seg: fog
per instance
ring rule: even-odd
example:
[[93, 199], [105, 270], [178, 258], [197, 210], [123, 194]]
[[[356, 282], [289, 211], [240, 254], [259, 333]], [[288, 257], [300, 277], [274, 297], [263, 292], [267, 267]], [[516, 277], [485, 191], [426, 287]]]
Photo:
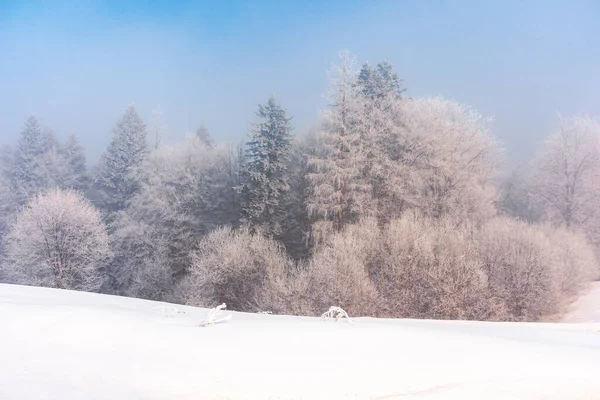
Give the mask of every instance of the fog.
[[218, 141], [238, 141], [244, 139], [258, 103], [264, 103], [271, 94], [287, 109], [298, 134], [315, 122], [318, 110], [326, 105], [322, 97], [327, 88], [327, 71], [341, 49], [349, 49], [361, 62], [389, 60], [402, 77], [409, 97], [440, 95], [471, 105], [496, 121], [491, 126], [513, 160], [528, 160], [538, 143], [556, 124], [556, 114], [600, 114], [600, 26], [600, 5], [595, 1], [483, 3], [477, 2], [418, 1], [238, 2], [127, 3], [91, 2], [0, 2], [0, 143], [14, 144], [27, 116], [34, 114], [42, 125], [52, 127], [61, 138], [73, 132], [79, 135], [91, 162], [95, 160], [108, 143], [112, 127], [128, 105], [134, 104], [148, 124], [158, 109], [170, 140], [175, 140], [205, 124]]

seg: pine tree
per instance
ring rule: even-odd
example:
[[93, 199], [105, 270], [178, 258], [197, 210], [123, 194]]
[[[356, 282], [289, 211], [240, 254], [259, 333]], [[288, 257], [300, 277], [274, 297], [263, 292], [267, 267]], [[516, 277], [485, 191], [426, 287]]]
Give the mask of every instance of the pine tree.
[[114, 213], [124, 209], [133, 196], [138, 191], [142, 170], [142, 164], [148, 152], [146, 138], [146, 126], [133, 106], [129, 106], [125, 113], [117, 123], [113, 131], [113, 138], [106, 151], [101, 158], [94, 183], [96, 201], [100, 209], [108, 214]]
[[252, 124], [250, 139], [246, 144], [242, 186], [239, 188], [243, 201], [242, 211], [245, 218], [252, 227], [261, 227], [266, 234], [278, 234], [282, 195], [289, 189], [286, 165], [291, 144], [291, 133], [292, 127], [284, 109], [279, 106], [272, 96], [265, 105], [260, 105], [257, 114], [264, 122]]

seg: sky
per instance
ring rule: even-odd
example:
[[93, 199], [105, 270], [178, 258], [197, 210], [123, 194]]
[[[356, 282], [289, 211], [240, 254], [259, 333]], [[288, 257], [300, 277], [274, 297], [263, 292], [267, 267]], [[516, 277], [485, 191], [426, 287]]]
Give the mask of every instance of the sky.
[[15, 144], [26, 118], [33, 113], [42, 125], [52, 127], [61, 138], [73, 133], [79, 136], [93, 162], [108, 144], [113, 127], [128, 105], [134, 104], [148, 125], [160, 114], [162, 126], [170, 141], [177, 141], [204, 124], [218, 141], [239, 142], [248, 134], [248, 121], [256, 121], [257, 106], [273, 94], [293, 118], [296, 134], [308, 129], [326, 104], [327, 72], [344, 48], [355, 54], [359, 62], [390, 61], [401, 76], [410, 97], [441, 96], [474, 106], [483, 114], [494, 118], [491, 129], [502, 141], [510, 159], [523, 162], [532, 156], [538, 143], [554, 129], [558, 113], [566, 116], [583, 113], [600, 116], [600, 1], [494, 1], [395, 0], [183, 1], [49, 1], [37, 2], [0, 0], [0, 143]]

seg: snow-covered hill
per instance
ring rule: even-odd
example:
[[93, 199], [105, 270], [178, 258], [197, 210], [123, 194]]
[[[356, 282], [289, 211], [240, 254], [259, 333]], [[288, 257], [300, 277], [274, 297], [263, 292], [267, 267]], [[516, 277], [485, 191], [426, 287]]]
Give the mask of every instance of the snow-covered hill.
[[178, 307], [184, 314], [173, 313], [166, 304], [125, 298], [0, 284], [0, 400], [23, 399], [146, 399], [182, 400], [219, 399], [373, 399], [549, 399], [597, 399], [600, 392], [600, 324], [527, 324], [355, 319], [353, 324], [308, 318], [233, 313], [229, 322], [205, 328], [197, 327], [208, 310]]

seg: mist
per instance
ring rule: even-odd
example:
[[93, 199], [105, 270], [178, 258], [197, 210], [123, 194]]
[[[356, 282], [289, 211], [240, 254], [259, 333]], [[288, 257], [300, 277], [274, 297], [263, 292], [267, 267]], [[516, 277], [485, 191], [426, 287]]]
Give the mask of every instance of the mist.
[[204, 124], [217, 141], [238, 142], [247, 137], [249, 121], [255, 120], [255, 107], [273, 94], [292, 116], [296, 134], [306, 130], [315, 121], [319, 110], [327, 105], [322, 96], [327, 89], [327, 72], [341, 49], [349, 49], [361, 62], [389, 60], [404, 81], [408, 97], [441, 96], [471, 105], [485, 115], [494, 117], [493, 133], [503, 141], [508, 158], [519, 161], [531, 158], [536, 146], [556, 125], [558, 114], [600, 114], [600, 78], [597, 68], [600, 61], [600, 29], [596, 23], [600, 13], [598, 2], [536, 2], [500, 4], [436, 1], [411, 2], [381, 1], [278, 2], [274, 1], [238, 2], [119, 3], [90, 1], [77, 3], [43, 2], [2, 2], [0, 10], [0, 143], [13, 145], [28, 116], [34, 114], [43, 126], [52, 127], [60, 138], [73, 133], [79, 136], [91, 162], [96, 160], [110, 140], [112, 127], [127, 106], [135, 105], [145, 122], [151, 125], [154, 113], [159, 112], [169, 141], [178, 140]]

